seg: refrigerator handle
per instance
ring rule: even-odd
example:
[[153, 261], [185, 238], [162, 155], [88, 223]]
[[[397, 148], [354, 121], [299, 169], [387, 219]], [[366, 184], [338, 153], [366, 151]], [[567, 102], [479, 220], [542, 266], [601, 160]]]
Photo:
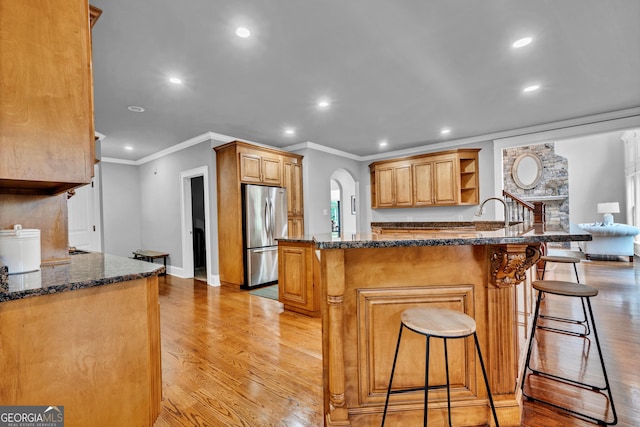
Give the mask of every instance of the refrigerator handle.
[[274, 213], [273, 204], [271, 200], [268, 200], [269, 206], [270, 222], [269, 220], [270, 226], [269, 233], [272, 245], [274, 242], [274, 237], [273, 232], [274, 234], [275, 218]]
[[270, 218], [269, 201], [265, 199], [264, 214], [264, 218], [265, 230], [267, 238], [270, 236]]

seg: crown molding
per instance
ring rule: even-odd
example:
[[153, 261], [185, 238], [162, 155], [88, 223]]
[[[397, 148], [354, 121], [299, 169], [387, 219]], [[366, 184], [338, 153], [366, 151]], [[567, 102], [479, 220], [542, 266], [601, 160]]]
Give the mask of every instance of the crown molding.
[[149, 162], [174, 153], [209, 140], [212, 142], [212, 147], [233, 141], [235, 138], [225, 135], [213, 132], [207, 132], [160, 151], [135, 161], [106, 157], [101, 159], [101, 161], [109, 163], [114, 163], [139, 166]]
[[122, 164], [134, 166], [138, 166], [139, 165], [138, 161], [134, 161], [130, 160], [115, 158], [106, 157], [102, 157], [100, 160], [101, 163], [109, 163]]
[[311, 142], [305, 142], [289, 146], [283, 148], [283, 150], [292, 152], [304, 149], [312, 149], [318, 151], [324, 152], [358, 161], [362, 161], [363, 157], [343, 151]]

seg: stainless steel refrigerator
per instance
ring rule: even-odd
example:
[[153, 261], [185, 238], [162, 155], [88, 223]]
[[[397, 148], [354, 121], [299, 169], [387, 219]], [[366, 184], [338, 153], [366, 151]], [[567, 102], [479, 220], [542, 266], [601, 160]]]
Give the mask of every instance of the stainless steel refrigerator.
[[245, 262], [245, 287], [253, 287], [276, 282], [278, 278], [278, 251], [276, 239], [287, 236], [287, 197], [285, 188], [254, 185], [243, 185], [243, 211]]

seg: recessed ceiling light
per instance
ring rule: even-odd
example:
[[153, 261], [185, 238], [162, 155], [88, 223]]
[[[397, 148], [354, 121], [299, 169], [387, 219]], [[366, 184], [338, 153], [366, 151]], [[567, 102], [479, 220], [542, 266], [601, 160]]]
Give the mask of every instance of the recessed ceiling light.
[[515, 41], [512, 45], [512, 47], [516, 48], [520, 48], [528, 45], [532, 42], [532, 38], [530, 37], [525, 37]]
[[169, 80], [172, 84], [174, 84], [178, 85], [183, 83], [183, 80], [177, 77], [170, 77]]
[[383, 140], [379, 142], [379, 147], [386, 147], [388, 145], [388, 141], [387, 140]]
[[536, 91], [540, 89], [540, 85], [536, 84], [528, 86], [523, 89], [523, 92], [528, 93], [528, 92], [532, 92]]
[[133, 112], [140, 113], [144, 112], [145, 110], [143, 107], [131, 105], [133, 106], [127, 106], [128, 110], [129, 110]]
[[319, 101], [318, 99], [317, 106], [320, 108], [326, 109], [327, 108], [331, 105], [331, 102], [327, 99], [320, 99]]
[[295, 129], [293, 128], [285, 128], [284, 133], [287, 135], [295, 135]]
[[242, 38], [246, 38], [250, 37], [251, 33], [250, 30], [245, 27], [238, 27], [235, 32], [237, 36]]
[[451, 133], [451, 129], [447, 128], [443, 128], [442, 130], [441, 128], [440, 134], [442, 135], [446, 135], [450, 133]]
[[133, 147], [131, 146], [125, 146], [125, 148], [124, 146], [125, 150], [132, 151], [133, 149]]

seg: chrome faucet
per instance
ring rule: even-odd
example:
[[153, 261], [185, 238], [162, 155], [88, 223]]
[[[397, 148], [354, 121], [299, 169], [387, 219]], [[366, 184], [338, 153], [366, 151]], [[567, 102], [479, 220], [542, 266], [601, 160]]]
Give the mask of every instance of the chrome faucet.
[[480, 216], [484, 213], [483, 210], [485, 203], [489, 201], [490, 200], [494, 200], [498, 201], [502, 203], [504, 207], [504, 214], [505, 228], [509, 227], [510, 223], [507, 204], [502, 198], [495, 197], [491, 197], [486, 199], [481, 203], [478, 212], [474, 215], [479, 217]]

